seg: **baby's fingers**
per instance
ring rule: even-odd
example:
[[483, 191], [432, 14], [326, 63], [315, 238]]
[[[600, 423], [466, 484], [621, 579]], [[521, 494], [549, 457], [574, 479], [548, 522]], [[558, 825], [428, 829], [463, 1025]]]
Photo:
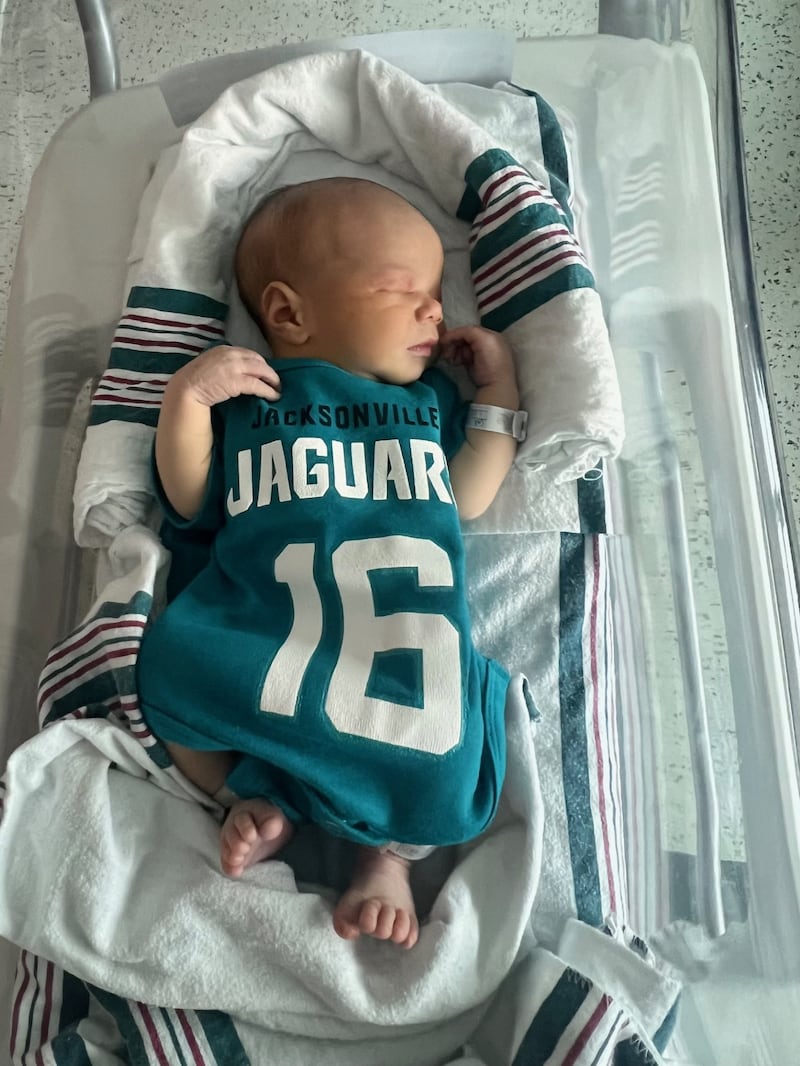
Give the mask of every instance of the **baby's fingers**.
[[275, 370], [262, 356], [255, 352], [243, 352], [240, 358], [240, 370], [244, 375], [256, 378], [273, 387], [279, 394], [281, 385], [279, 376]]
[[442, 351], [442, 355], [445, 360], [455, 366], [460, 366], [467, 365], [471, 362], [473, 354], [470, 345], [461, 340], [451, 340], [443, 345]]
[[254, 395], [270, 401], [280, 400], [281, 394], [280, 380], [273, 370], [274, 377], [267, 381], [264, 377], [248, 374], [242, 375], [239, 381], [239, 388], [240, 394]]

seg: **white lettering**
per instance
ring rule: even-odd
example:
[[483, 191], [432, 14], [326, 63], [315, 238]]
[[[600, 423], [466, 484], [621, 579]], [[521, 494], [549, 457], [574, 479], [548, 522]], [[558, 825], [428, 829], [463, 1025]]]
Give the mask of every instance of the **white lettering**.
[[372, 497], [376, 500], [383, 500], [387, 499], [388, 482], [392, 482], [398, 499], [407, 500], [413, 498], [399, 440], [395, 439], [376, 441], [374, 449], [373, 470], [373, 490]]
[[332, 441], [333, 472], [335, 488], [339, 495], [349, 498], [365, 498], [368, 493], [368, 485], [366, 468], [365, 447], [363, 442], [353, 443], [350, 447], [350, 456], [353, 472], [353, 484], [349, 483], [347, 479], [347, 469], [344, 446], [341, 441]]
[[[406, 442], [396, 438], [375, 441], [371, 457], [364, 442], [326, 441], [318, 437], [299, 437], [293, 443], [289, 457], [289, 446], [281, 441], [269, 441], [259, 447], [259, 470], [254, 471], [256, 451], [242, 450], [237, 454], [237, 473], [226, 497], [226, 508], [234, 518], [254, 506], [262, 507], [296, 498], [305, 499], [322, 497], [332, 489], [342, 498], [388, 500], [391, 487], [392, 498], [402, 501], [434, 498], [452, 506], [454, 502], [448, 481], [446, 459], [439, 444], [428, 440], [410, 438]], [[254, 498], [254, 480], [258, 476], [257, 498]]]
[[[432, 487], [439, 500], [449, 503], [453, 501], [443, 477], [446, 466], [446, 459], [440, 446], [433, 442], [413, 438], [410, 442], [411, 449], [415, 496], [419, 499], [429, 499], [428, 486]], [[431, 466], [426, 463], [427, 456], [432, 459]]]
[[238, 468], [239, 496], [235, 497], [233, 487], [229, 491], [227, 498], [227, 509], [231, 516], [237, 516], [250, 508], [253, 502], [253, 484], [252, 453], [243, 449], [238, 454], [237, 460]]
[[291, 494], [289, 478], [285, 457], [280, 441], [274, 441], [261, 445], [260, 458], [261, 464], [257, 505], [261, 507], [271, 504], [273, 487], [277, 488], [278, 499], [283, 502], [291, 500]]
[[300, 437], [292, 445], [293, 483], [295, 494], [300, 498], [322, 497], [329, 490], [329, 472], [327, 467], [321, 463], [316, 463], [308, 467], [308, 452], [327, 458], [327, 446], [322, 438], [306, 437]]

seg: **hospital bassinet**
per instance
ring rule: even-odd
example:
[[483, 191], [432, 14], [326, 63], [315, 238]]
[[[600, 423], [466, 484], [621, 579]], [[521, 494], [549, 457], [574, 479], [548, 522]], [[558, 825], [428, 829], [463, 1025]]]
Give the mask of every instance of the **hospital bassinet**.
[[[609, 871], [597, 912], [578, 915], [596, 923], [613, 914], [645, 938], [655, 953], [673, 964], [684, 982], [677, 1024], [664, 1060], [699, 1064], [792, 1062], [800, 964], [800, 783], [795, 732], [800, 708], [800, 617], [789, 514], [767, 387], [748, 233], [732, 3], [720, 0], [694, 51], [681, 42], [676, 5], [600, 3], [599, 36], [532, 40], [445, 31], [348, 40], [347, 45], [374, 51], [422, 78], [433, 67], [438, 81], [508, 80], [537, 90], [558, 110], [573, 151], [575, 216], [604, 304], [622, 388], [628, 433], [624, 453], [581, 489], [575, 523], [596, 556], [595, 626], [601, 627], [603, 706], [616, 711], [592, 757], [607, 774]], [[103, 370], [125, 289], [125, 265], [141, 197], [160, 154], [224, 87], [263, 67], [306, 51], [305, 44], [214, 58], [166, 74], [158, 84], [121, 91], [103, 5], [79, 2], [90, 57], [94, 101], [55, 136], [32, 183], [9, 309], [0, 446], [4, 491], [0, 553], [0, 686], [4, 755], [35, 730], [36, 678], [50, 646], [71, 629], [87, 607], [98, 559], [71, 543], [71, 491], [93, 383]], [[4, 952], [4, 989], [18, 1031], [30, 984], [43, 981], [31, 956], [16, 974], [17, 952]], [[516, 552], [527, 531], [499, 525], [490, 533]], [[516, 1062], [544, 1062], [529, 1048]]]

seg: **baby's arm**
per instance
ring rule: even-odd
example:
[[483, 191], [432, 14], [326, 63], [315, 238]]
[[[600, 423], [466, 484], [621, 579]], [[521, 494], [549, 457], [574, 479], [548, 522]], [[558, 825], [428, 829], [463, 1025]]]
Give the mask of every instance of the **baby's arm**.
[[[477, 404], [485, 404], [517, 411], [519, 404], [519, 395], [515, 368], [509, 346], [500, 334], [478, 326], [468, 326], [447, 331], [442, 337], [444, 358], [455, 365], [465, 365], [477, 390], [473, 402]], [[464, 444], [449, 463], [451, 483], [461, 519], [468, 519], [480, 516], [492, 502], [516, 455], [517, 441], [510, 435], [468, 427]]]
[[184, 518], [191, 519], [199, 512], [205, 495], [213, 447], [211, 407], [240, 394], [254, 394], [268, 400], [279, 399], [280, 383], [277, 373], [257, 352], [242, 348], [219, 346], [204, 352], [173, 375], [166, 388], [158, 421], [155, 450], [156, 465], [163, 489], [172, 507]]

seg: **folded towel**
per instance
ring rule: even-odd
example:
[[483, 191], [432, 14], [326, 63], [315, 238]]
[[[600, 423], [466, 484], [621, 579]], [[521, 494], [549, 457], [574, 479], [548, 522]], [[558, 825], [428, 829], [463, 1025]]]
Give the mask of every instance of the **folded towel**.
[[[269, 188], [335, 173], [360, 174], [394, 188], [413, 202], [439, 227], [450, 255], [445, 280], [445, 311], [452, 322], [482, 321], [487, 327], [507, 331], [515, 351], [523, 406], [530, 410], [529, 439], [519, 448], [518, 466], [547, 470], [553, 482], [571, 482], [620, 449], [623, 433], [621, 406], [612, 355], [592, 277], [571, 227], [564, 142], [554, 115], [542, 99], [505, 85], [492, 90], [471, 86], [426, 87], [389, 64], [362, 52], [332, 52], [286, 63], [231, 87], [185, 134], [180, 153], [156, 203], [135, 285], [116, 336], [109, 369], [98, 388], [75, 491], [75, 531], [79, 544], [109, 536], [120, 516], [144, 518], [140, 494], [151, 492], [149, 465], [122, 443], [121, 423], [155, 426], [159, 400], [170, 374], [195, 354], [228, 334], [232, 255], [242, 224]], [[117, 500], [122, 470], [132, 496], [121, 508]], [[109, 480], [105, 461], [110, 455], [121, 464]]]

